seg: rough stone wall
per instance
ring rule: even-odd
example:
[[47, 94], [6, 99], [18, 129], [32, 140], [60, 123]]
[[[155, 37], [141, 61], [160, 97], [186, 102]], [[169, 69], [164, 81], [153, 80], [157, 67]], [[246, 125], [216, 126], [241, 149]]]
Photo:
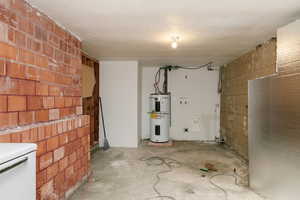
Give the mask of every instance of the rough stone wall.
[[300, 31], [300, 20], [291, 23], [285, 26], [280, 28], [277, 33], [278, 38], [277, 47], [278, 45], [277, 52], [277, 64], [278, 72], [281, 74], [288, 74], [299, 73], [300, 71], [300, 39], [299, 35]]
[[276, 39], [271, 39], [271, 40], [259, 46], [254, 50], [245, 54], [223, 67], [222, 72], [222, 83], [221, 106], [221, 135], [224, 137], [226, 144], [246, 159], [248, 158], [248, 135], [247, 131], [248, 127], [248, 80], [252, 80], [258, 78], [270, 75], [276, 73]]
[[67, 195], [89, 172], [89, 117], [82, 115], [81, 82], [81, 42], [73, 35], [61, 27], [47, 16], [31, 6], [23, 0], [0, 0], [0, 142], [32, 142], [38, 144], [37, 161], [37, 199], [46, 200], [64, 199]]

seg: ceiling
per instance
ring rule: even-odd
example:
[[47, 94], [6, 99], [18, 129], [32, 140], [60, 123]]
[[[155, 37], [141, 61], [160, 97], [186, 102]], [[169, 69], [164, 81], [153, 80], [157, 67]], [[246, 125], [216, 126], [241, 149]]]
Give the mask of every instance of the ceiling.
[[[205, 63], [212, 60], [218, 65], [226, 63], [246, 52], [263, 42], [276, 35], [276, 29], [300, 17], [300, 5], [299, 0], [200, 0], [75, 0], [28, 0], [32, 5], [37, 7], [72, 32], [81, 38], [84, 50], [90, 55], [101, 60], [137, 60], [143, 65], [155, 65], [174, 64], [190, 66]], [[172, 35], [179, 35], [181, 39], [178, 49], [174, 50], [170, 46]]]

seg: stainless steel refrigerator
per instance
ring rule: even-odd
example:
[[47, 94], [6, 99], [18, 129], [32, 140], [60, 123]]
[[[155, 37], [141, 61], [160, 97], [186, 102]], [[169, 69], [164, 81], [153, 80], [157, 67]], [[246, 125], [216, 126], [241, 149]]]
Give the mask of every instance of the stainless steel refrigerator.
[[249, 139], [249, 153], [250, 187], [262, 195], [272, 200], [300, 200], [300, 74], [289, 75], [274, 76], [257, 80], [249, 81], [248, 109], [249, 113], [248, 135]]

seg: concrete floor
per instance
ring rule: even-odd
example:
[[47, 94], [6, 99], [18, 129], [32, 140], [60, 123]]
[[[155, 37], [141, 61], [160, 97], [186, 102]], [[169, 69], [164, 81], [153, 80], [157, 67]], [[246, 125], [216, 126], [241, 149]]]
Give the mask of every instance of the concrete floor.
[[[254, 193], [246, 187], [238, 186], [247, 182], [247, 164], [232, 152], [218, 145], [193, 142], [176, 142], [173, 147], [151, 147], [144, 145], [136, 149], [122, 148], [112, 148], [105, 152], [98, 152], [94, 154], [92, 161], [92, 166], [93, 174], [89, 181], [73, 194], [70, 200], [148, 200], [152, 199], [165, 200], [169, 199], [174, 200], [198, 200], [202, 199], [209, 200], [262, 200], [263, 198]], [[165, 158], [171, 158], [181, 163], [174, 163], [175, 161], [167, 159], [172, 171], [163, 173], [170, 170], [167, 164], [160, 165], [159, 160], [152, 160], [145, 161], [147, 158], [157, 156]], [[212, 180], [216, 185], [211, 184], [210, 177], [216, 174], [232, 174], [235, 167], [238, 175], [238, 185], [235, 184], [235, 178], [231, 176], [216, 176]], [[217, 169], [217, 172], [202, 172], [198, 169], [203, 168], [206, 162], [212, 163]], [[161, 198], [155, 198], [158, 194], [154, 191], [153, 186], [157, 180], [158, 173], [161, 180], [156, 186], [157, 191], [162, 195], [169, 197]], [[220, 188], [218, 186], [223, 188], [227, 194]]]

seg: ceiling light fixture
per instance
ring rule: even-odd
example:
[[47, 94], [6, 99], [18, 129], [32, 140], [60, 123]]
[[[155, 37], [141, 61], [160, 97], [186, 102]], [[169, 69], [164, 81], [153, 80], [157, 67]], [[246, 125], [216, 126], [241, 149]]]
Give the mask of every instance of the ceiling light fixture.
[[173, 36], [171, 37], [172, 41], [171, 46], [174, 50], [175, 49], [178, 47], [178, 42], [180, 38], [178, 37], [180, 36]]

